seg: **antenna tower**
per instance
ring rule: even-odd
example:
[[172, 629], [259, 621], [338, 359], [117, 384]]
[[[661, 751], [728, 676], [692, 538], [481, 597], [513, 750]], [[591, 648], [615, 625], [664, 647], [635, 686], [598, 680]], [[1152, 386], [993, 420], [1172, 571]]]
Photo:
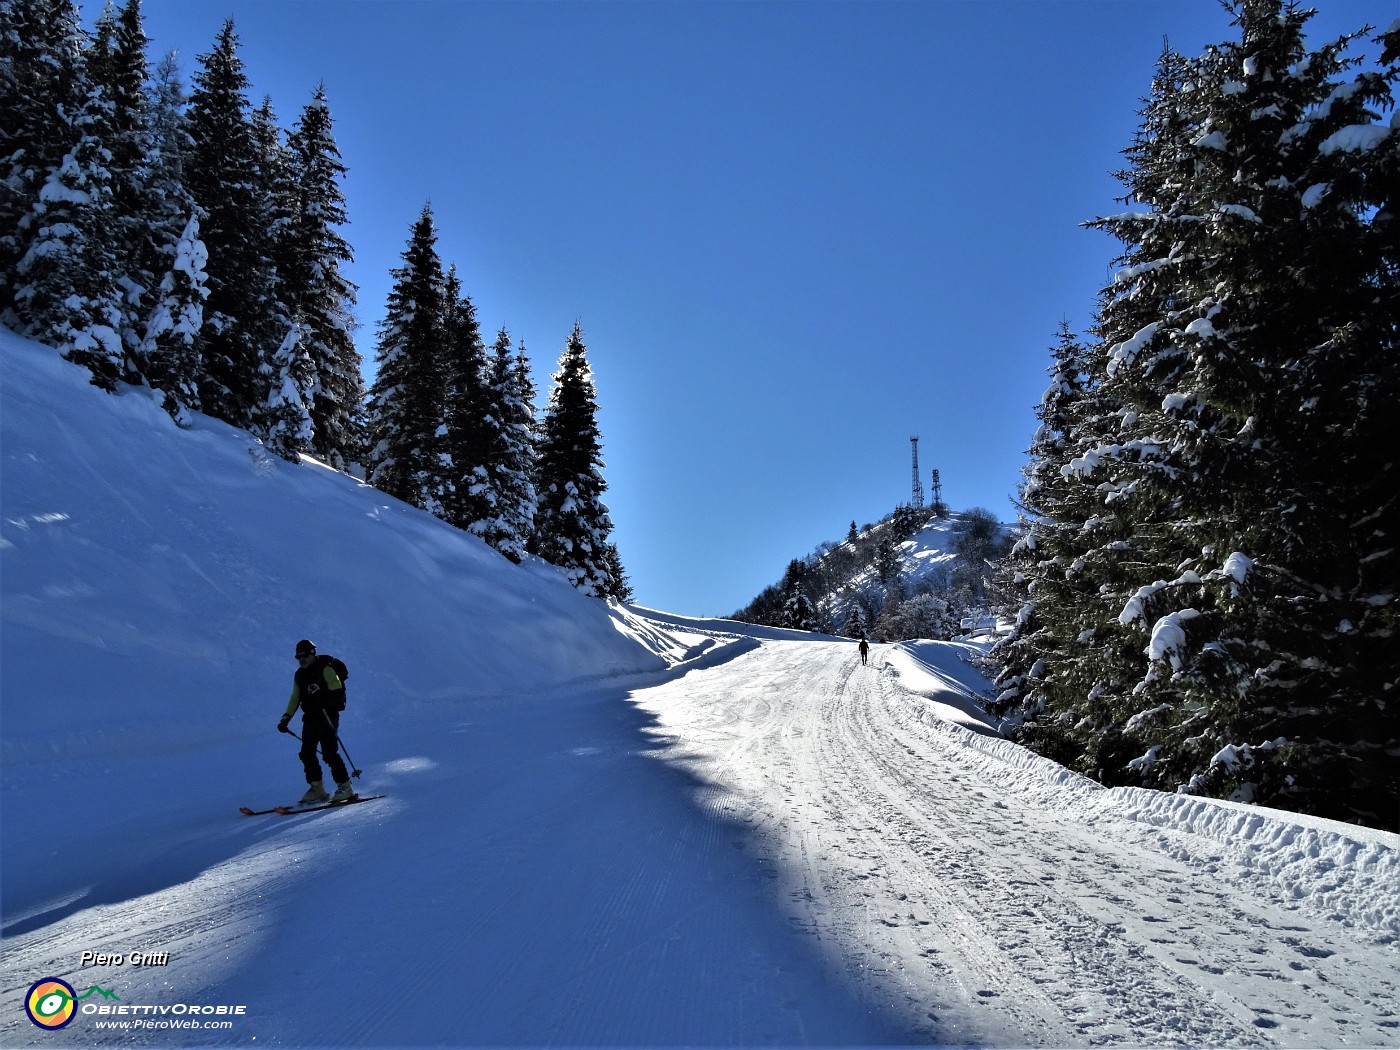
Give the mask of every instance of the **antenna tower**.
[[933, 509], [941, 516], [946, 516], [947, 509], [943, 502], [941, 492], [941, 481], [938, 468], [933, 468], [931, 478], [933, 502]]
[[912, 507], [922, 508], [924, 504], [924, 495], [918, 461], [918, 444], [919, 438], [911, 435], [912, 465]]

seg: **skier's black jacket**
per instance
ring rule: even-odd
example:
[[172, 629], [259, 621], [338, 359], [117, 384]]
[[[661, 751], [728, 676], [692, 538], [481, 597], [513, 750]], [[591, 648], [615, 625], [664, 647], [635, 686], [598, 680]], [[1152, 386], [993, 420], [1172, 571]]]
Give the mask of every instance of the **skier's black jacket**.
[[345, 706], [345, 692], [344, 685], [332, 665], [329, 657], [320, 655], [307, 667], [297, 669], [294, 675], [294, 683], [286, 715], [291, 716], [300, 705], [304, 713], [318, 711], [342, 711]]

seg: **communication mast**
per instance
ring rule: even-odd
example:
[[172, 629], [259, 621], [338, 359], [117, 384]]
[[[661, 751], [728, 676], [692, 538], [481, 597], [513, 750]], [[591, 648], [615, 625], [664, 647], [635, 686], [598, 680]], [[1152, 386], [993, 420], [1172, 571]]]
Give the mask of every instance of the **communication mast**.
[[924, 494], [918, 462], [918, 444], [919, 438], [911, 435], [912, 463], [912, 507], [922, 508], [924, 504]]
[[931, 477], [933, 502], [932, 507], [936, 514], [941, 517], [947, 517], [947, 509], [943, 502], [941, 492], [941, 481], [938, 468], [933, 468]]

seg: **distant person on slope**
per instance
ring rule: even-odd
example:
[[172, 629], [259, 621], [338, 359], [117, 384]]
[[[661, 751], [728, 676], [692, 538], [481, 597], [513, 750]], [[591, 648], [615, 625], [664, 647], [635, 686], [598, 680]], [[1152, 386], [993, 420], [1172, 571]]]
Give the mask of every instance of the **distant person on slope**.
[[868, 656], [870, 648], [868, 641], [863, 637], [859, 643], [859, 649], [862, 665], [866, 665], [868, 661]]
[[[348, 772], [338, 753], [338, 729], [340, 713], [345, 708], [345, 688], [329, 657], [318, 656], [315, 645], [304, 638], [296, 644], [295, 653], [298, 665], [288, 706], [278, 725], [279, 731], [290, 733], [289, 722], [300, 705], [303, 715], [302, 747], [299, 753], [309, 788], [298, 804], [302, 805], [328, 801], [337, 802], [349, 799], [354, 793]], [[334, 795], [328, 795], [323, 786], [321, 769], [316, 753], [319, 747], [337, 786]]]

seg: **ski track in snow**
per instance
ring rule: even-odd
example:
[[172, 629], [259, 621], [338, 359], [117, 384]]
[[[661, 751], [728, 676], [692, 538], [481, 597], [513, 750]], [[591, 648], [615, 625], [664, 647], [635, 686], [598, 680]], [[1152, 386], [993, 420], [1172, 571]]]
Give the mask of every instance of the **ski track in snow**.
[[[1120, 799], [1010, 745], [938, 717], [970, 678], [950, 663], [936, 675], [949, 691], [941, 703], [907, 687], [906, 662], [881, 645], [863, 668], [849, 642], [735, 639], [715, 626], [726, 646], [684, 645], [692, 670], [562, 685], [559, 690], [428, 713], [379, 747], [406, 756], [368, 774], [390, 797], [345, 812], [250, 818], [210, 824], [207, 798], [187, 799], [163, 815], [174, 830], [143, 848], [140, 816], [91, 841], [95, 886], [7, 912], [3, 993], [13, 1001], [38, 974], [117, 983], [126, 1002], [248, 1002], [253, 1013], [230, 1033], [203, 1035], [200, 1045], [809, 1045], [1392, 1047], [1400, 1044], [1396, 941], [1382, 915], [1368, 929], [1236, 868], [1213, 839], [1137, 817]], [[86, 1028], [70, 1037], [37, 1031], [15, 1012], [0, 1020], [0, 1046], [126, 1045], [133, 1036]], [[178, 970], [74, 971], [77, 955], [95, 948], [168, 950]], [[145, 1032], [139, 1045], [185, 1046], [189, 1032]]]
[[905, 1019], [923, 1039], [989, 1045], [1395, 1046], [1400, 1043], [1396, 943], [1368, 937], [1232, 882], [1219, 857], [1176, 832], [1102, 815], [1092, 821], [1019, 796], [1001, 763], [975, 747], [970, 731], [929, 717], [885, 665], [890, 650], [878, 646], [863, 668], [848, 644], [768, 642], [759, 654], [645, 693], [640, 700], [675, 738], [675, 759], [726, 791], [727, 806], [753, 829], [752, 844], [776, 864], [791, 922], [808, 931], [872, 1002]]

